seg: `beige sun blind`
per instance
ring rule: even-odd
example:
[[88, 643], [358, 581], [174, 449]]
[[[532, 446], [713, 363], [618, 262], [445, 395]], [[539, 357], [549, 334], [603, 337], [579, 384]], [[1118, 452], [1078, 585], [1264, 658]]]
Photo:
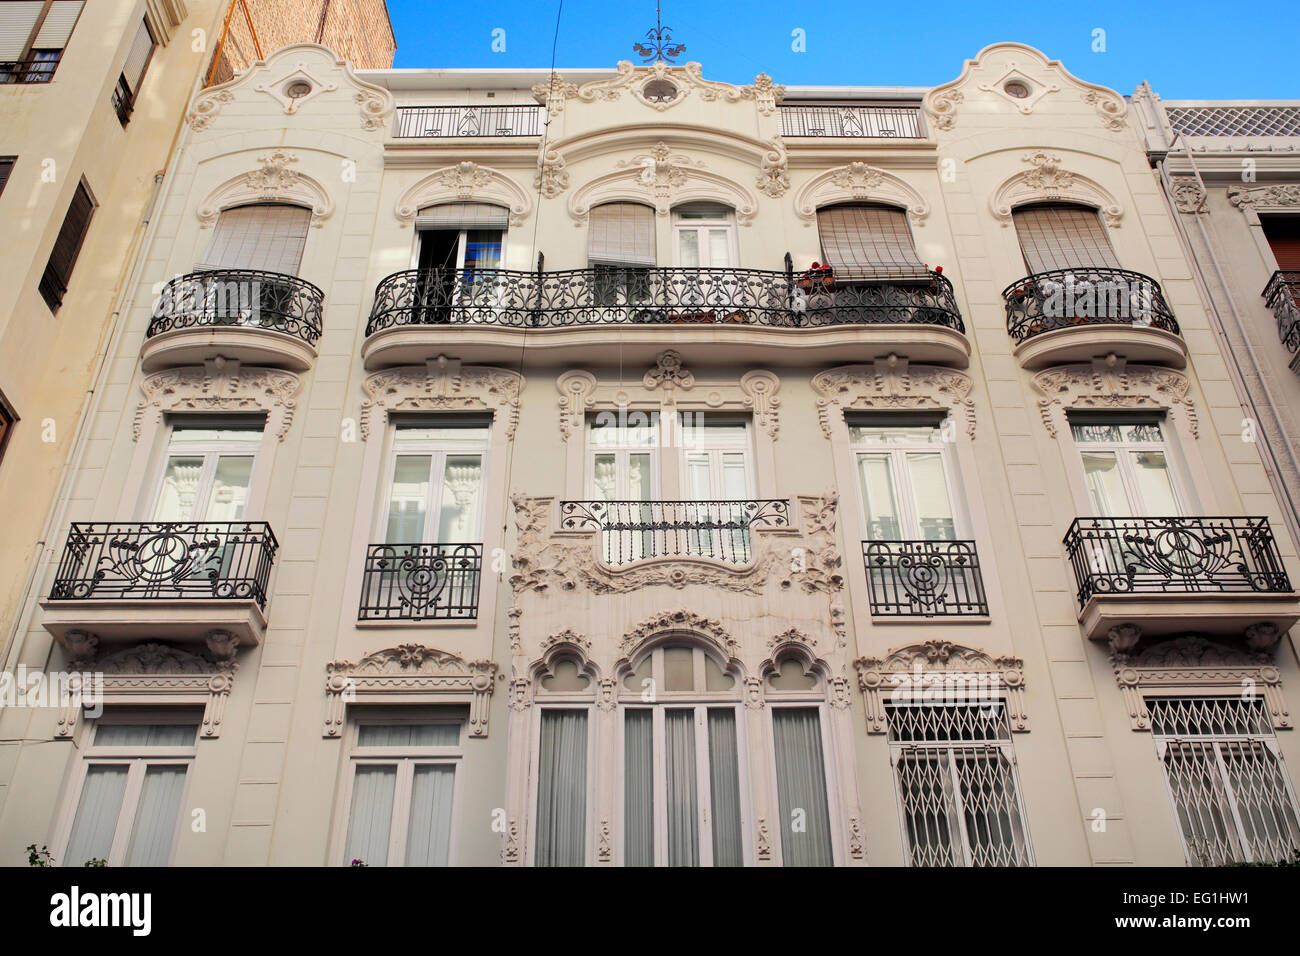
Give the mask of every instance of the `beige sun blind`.
[[10, 2], [0, 3], [0, 61], [16, 61], [21, 57], [45, 3], [38, 2]]
[[911, 279], [928, 278], [929, 272], [917, 256], [904, 210], [889, 207], [867, 206], [837, 206], [818, 210], [818, 223], [823, 255], [838, 279]]
[[1085, 207], [1065, 205], [1038, 205], [1014, 209], [1013, 216], [1025, 262], [1031, 274], [1067, 269], [1119, 268], [1119, 264], [1096, 211]]
[[38, 34], [32, 45], [33, 49], [62, 49], [67, 45], [83, 6], [82, 0], [57, 0], [51, 6]]
[[154, 40], [148, 29], [146, 23], [142, 20], [139, 25], [123, 68], [122, 73], [132, 94], [136, 94], [154, 49]]
[[459, 202], [426, 207], [420, 210], [417, 216], [416, 225], [418, 229], [473, 229], [478, 230], [507, 229], [509, 212], [505, 207], [492, 204], [472, 202]]
[[249, 269], [297, 275], [311, 218], [310, 211], [302, 207], [279, 204], [261, 204], [231, 208], [222, 212], [215, 229], [213, 240], [203, 261], [196, 269]]
[[655, 214], [653, 209], [642, 204], [617, 202], [603, 204], [590, 209], [588, 257], [590, 263], [607, 265], [656, 266], [655, 231]]

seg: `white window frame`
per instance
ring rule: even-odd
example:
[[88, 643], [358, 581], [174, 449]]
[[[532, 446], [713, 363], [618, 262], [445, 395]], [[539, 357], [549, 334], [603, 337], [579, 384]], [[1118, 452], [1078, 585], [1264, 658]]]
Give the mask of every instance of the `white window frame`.
[[[951, 441], [939, 440], [884, 445], [852, 440], [853, 430], [859, 423], [850, 418], [847, 422], [854, 477], [860, 506], [859, 517], [861, 540], [871, 541], [869, 511], [860, 463], [866, 457], [887, 458], [898, 510], [901, 540], [923, 540], [907, 457], [912, 454], [938, 454], [944, 474], [949, 508], [952, 513], [954, 541], [972, 539], [968, 522]], [[936, 427], [935, 435], [942, 436], [954, 427], [951, 416], [945, 413]], [[923, 425], [903, 425], [891, 426], [883, 419], [872, 419], [870, 425], [860, 426], [890, 428], [927, 427]]]
[[[599, 445], [591, 437], [596, 430], [622, 430], [626, 436], [631, 424], [622, 420], [609, 425], [602, 425], [600, 415], [587, 417], [585, 437], [588, 450], [585, 477], [587, 493], [590, 500], [602, 500], [596, 480], [596, 457], [603, 455], [613, 455], [615, 459], [615, 497], [609, 500], [622, 501], [631, 500], [629, 457], [634, 454], [649, 454], [650, 501], [657, 500], [661, 493], [660, 470], [661, 466], [660, 441], [662, 423], [658, 411], [632, 411], [626, 413], [626, 417], [645, 415], [652, 433], [646, 442], [634, 442], [626, 438], [613, 445]], [[621, 420], [625, 413], [621, 412], [604, 414], [617, 414]]]
[[[465, 718], [448, 714], [421, 714], [365, 713], [355, 714], [349, 722], [348, 751], [338, 804], [342, 809], [334, 840], [335, 848], [332, 856], [340, 866], [349, 866], [351, 861], [347, 859], [347, 838], [350, 825], [357, 766], [395, 766], [397, 770], [389, 835], [387, 867], [404, 867], [410, 819], [411, 798], [415, 769], [422, 766], [451, 766], [454, 770], [447, 866], [457, 864], [459, 822], [463, 801], [462, 797]], [[458, 742], [453, 746], [393, 747], [364, 746], [359, 743], [361, 725], [426, 725], [431, 723], [457, 726]]]
[[[766, 728], [769, 744], [767, 758], [769, 777], [769, 789], [777, 824], [777, 842], [780, 847], [781, 862], [784, 866], [786, 827], [789, 821], [781, 819], [775, 737], [774, 711], [782, 709], [815, 709], [818, 715], [830, 836], [833, 866], [843, 865], [844, 860], [839, 828], [835, 822], [843, 818], [837, 772], [838, 764], [834, 752], [826, 693], [827, 685], [821, 674], [813, 671], [815, 682], [813, 688], [796, 690], [779, 690], [772, 687], [770, 674], [764, 681], [764, 695], [767, 712]], [[777, 660], [778, 669], [788, 657], [783, 657]]]
[[[745, 473], [745, 494], [739, 500], [749, 500], [757, 497], [755, 464], [753, 419], [744, 416], [695, 412], [678, 412], [677, 427], [682, 438], [680, 478], [684, 498], [689, 497], [690, 479], [690, 465], [692, 457], [703, 455], [708, 457], [711, 489], [709, 500], [729, 500], [721, 490], [724, 455], [739, 452], [743, 457]], [[742, 447], [731, 447], [706, 441], [695, 443], [693, 436], [708, 437], [708, 422], [738, 425], [743, 425], [745, 432], [745, 440]], [[698, 416], [705, 423], [697, 427], [685, 424], [682, 417], [687, 415]], [[712, 489], [719, 489], [716, 494]]]
[[259, 488], [261, 452], [266, 436], [265, 422], [260, 422], [260, 430], [255, 432], [251, 427], [246, 431], [251, 437], [246, 440], [214, 440], [210, 442], [186, 444], [179, 448], [174, 447], [176, 430], [220, 430], [231, 426], [231, 419], [220, 418], [209, 425], [198, 419], [181, 419], [167, 422], [162, 457], [149, 501], [148, 514], [150, 520], [155, 520], [166, 478], [169, 460], [174, 457], [203, 457], [203, 463], [200, 478], [195, 493], [195, 512], [182, 521], [186, 523], [200, 523], [206, 521], [206, 510], [220, 457], [252, 457], [244, 516], [238, 520], [242, 522], [253, 520], [260, 501], [255, 500], [254, 491]]
[[590, 865], [593, 845], [592, 823], [595, 813], [595, 784], [598, 726], [597, 713], [592, 701], [594, 678], [584, 670], [579, 662], [579, 672], [590, 682], [586, 691], [550, 693], [542, 690], [539, 683], [532, 729], [527, 800], [528, 816], [527, 866], [535, 866], [538, 825], [538, 791], [540, 780], [540, 737], [542, 713], [549, 710], [566, 710], [581, 711], [586, 714], [587, 744], [585, 794], [585, 814], [583, 830], [582, 866]]
[[[737, 268], [739, 261], [735, 212], [729, 209], [719, 217], [683, 219], [679, 210], [697, 205], [691, 202], [673, 210], [672, 221], [672, 254], [674, 267], [685, 268], [712, 268], [716, 269]], [[711, 263], [711, 248], [707, 240], [708, 231], [722, 228], [727, 231], [728, 263]], [[700, 265], [696, 267], [684, 266], [681, 261], [681, 233], [695, 231], [698, 236]], [[722, 209], [722, 204], [708, 203], [717, 206]]]
[[[135, 819], [146, 773], [150, 766], [184, 766], [186, 775], [166, 865], [174, 863], [193, 776], [190, 769], [197, 755], [197, 742], [202, 721], [202, 711], [157, 710], [146, 713], [127, 713], [106, 711], [100, 718], [84, 720], [78, 748], [83, 752], [73, 768], [58, 819], [55, 859], [61, 865], [79, 866], [86, 861], [69, 862], [65, 859], [89, 769], [93, 766], [115, 765], [128, 767], [128, 775], [107, 862], [109, 866], [124, 866], [134, 836]], [[122, 747], [96, 746], [94, 742], [97, 727], [110, 724], [143, 724], [176, 725], [193, 722], [195, 742], [185, 747], [151, 747], [144, 745]]]
[[[424, 526], [421, 542], [392, 542], [396, 544], [443, 543], [435, 539], [440, 514], [447, 458], [456, 454], [480, 454], [480, 488], [478, 512], [475, 518], [478, 541], [448, 543], [482, 543], [484, 532], [492, 422], [484, 418], [485, 433], [481, 439], [401, 439], [401, 432], [408, 429], [427, 427], [458, 427], [399, 420], [390, 423], [389, 447], [381, 489], [382, 501], [376, 515], [373, 540], [380, 543], [386, 536], [398, 456], [430, 455], [431, 459]], [[436, 473], [441, 480], [433, 480]], [[475, 429], [465, 428], [467, 432]]]
[[[468, 231], [496, 231], [487, 229], [471, 229], [462, 227], [457, 230], [459, 234], [458, 238], [456, 262], [453, 268], [457, 270], [464, 270]], [[423, 242], [423, 234], [427, 232], [451, 232], [451, 229], [428, 228], [419, 228], [416, 232], [411, 258], [410, 268], [414, 270], [419, 268], [420, 254]], [[495, 269], [505, 269], [507, 247], [508, 227], [500, 228], [501, 238], [500, 264]]]
[[[1168, 424], [1165, 416], [1151, 416], [1161, 434], [1160, 442], [1081, 442], [1073, 436], [1075, 425], [1115, 425], [1121, 427], [1136, 424], [1147, 424], [1144, 416], [1136, 417], [1117, 415], [1109, 422], [1104, 421], [1104, 416], [1088, 416], [1084, 422], [1067, 419], [1070, 429], [1070, 442], [1076, 450], [1075, 461], [1081, 475], [1089, 509], [1095, 512], [1096, 506], [1093, 500], [1083, 456], [1088, 451], [1110, 452], [1115, 454], [1121, 483], [1128, 498], [1134, 505], [1135, 514], [1113, 516], [1117, 518], [1166, 517], [1190, 516], [1194, 513], [1182, 477], [1182, 468], [1173, 444], [1169, 441]], [[1139, 453], [1157, 451], [1163, 454], [1177, 511], [1176, 515], [1151, 514], [1142, 500], [1134, 474], [1133, 456]]]

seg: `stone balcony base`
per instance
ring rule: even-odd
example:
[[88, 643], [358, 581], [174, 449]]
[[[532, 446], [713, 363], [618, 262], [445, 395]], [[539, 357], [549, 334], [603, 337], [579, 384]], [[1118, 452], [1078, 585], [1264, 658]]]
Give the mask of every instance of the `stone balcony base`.
[[64, 642], [70, 632], [80, 632], [98, 637], [102, 645], [109, 642], [136, 643], [151, 639], [173, 642], [203, 642], [214, 632], [227, 632], [238, 645], [256, 645], [262, 641], [266, 625], [266, 616], [253, 599], [148, 600], [108, 600], [46, 600], [41, 602], [43, 627], [59, 641]]
[[1128, 625], [1138, 628], [1142, 637], [1189, 633], [1212, 635], [1241, 635], [1256, 625], [1271, 625], [1281, 635], [1300, 620], [1300, 597], [1293, 593], [1160, 593], [1092, 595], [1084, 606], [1078, 618], [1086, 638], [1097, 640], [1108, 640], [1112, 629]]

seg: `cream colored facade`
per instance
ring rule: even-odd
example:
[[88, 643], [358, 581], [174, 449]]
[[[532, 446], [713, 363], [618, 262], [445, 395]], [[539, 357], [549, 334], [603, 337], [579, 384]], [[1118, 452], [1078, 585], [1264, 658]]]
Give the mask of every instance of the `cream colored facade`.
[[[178, 865], [345, 865], [360, 844], [411, 855], [421, 766], [449, 787], [437, 804], [450, 864], [681, 862], [911, 864], [1180, 865], [1203, 856], [1268, 856], [1235, 811], [1224, 848], [1184, 844], [1165, 770], [1207, 759], [1218, 773], [1244, 751], [1262, 784], [1240, 794], [1274, 815], [1278, 856], [1295, 840], [1292, 777], [1300, 762], [1291, 714], [1300, 677], [1288, 629], [1300, 616], [1294, 539], [1242, 417], [1227, 366], [1128, 103], [1026, 46], [985, 48], [952, 81], [929, 90], [781, 88], [763, 74], [744, 87], [709, 81], [696, 65], [515, 73], [407, 70], [354, 72], [322, 47], [294, 45], [193, 101], [100, 384], [56, 536], [43, 549], [11, 659], [31, 669], [99, 672], [109, 708], [191, 708], [199, 739], [166, 752], [99, 752], [95, 723], [76, 707], [4, 708], [0, 859], [16, 863], [32, 841], [66, 854], [95, 762], [173, 760], [186, 766], [164, 859]], [[177, 428], [259, 419], [240, 523], [266, 522], [206, 557], [191, 531], [186, 556], [225, 577], [240, 555], [271, 559], [265, 602], [252, 592], [161, 594], [187, 571], [167, 562], [154, 522]], [[268, 201], [303, 209], [302, 324], [193, 321], [160, 305], [159, 291], [209, 257], [225, 211]], [[1159, 321], [1052, 321], [1033, 311], [1016, 210], [1063, 202], [1094, 213], [1122, 269], [1155, 284]], [[428, 461], [470, 456], [479, 464], [434, 480], [478, 503], [480, 577], [434, 559], [439, 539], [377, 565], [408, 429], [447, 430], [456, 415], [485, 437], [419, 434]], [[1073, 428], [1109, 421], [1163, 428], [1162, 450], [1123, 451], [1168, 462], [1182, 515], [1155, 529], [1101, 515]], [[864, 205], [898, 211], [926, 273], [860, 288], [842, 276], [829, 303], [803, 270], [829, 257], [818, 210]], [[860, 479], [872, 457], [912, 469], [911, 452], [943, 467], [950, 516], [899, 507], [964, 543], [936, 558], [928, 533], [879, 534]], [[609, 202], [652, 208], [653, 267], [609, 288], [591, 267], [592, 227]], [[1250, 729], [1188, 744], [1171, 738], [1168, 708], [1241, 707]], [[1149, 561], [1136, 593], [1076, 593], [1125, 547]], [[439, 221], [460, 236], [452, 284], [411, 274]], [[453, 725], [439, 743], [368, 751], [366, 726]], [[930, 428], [925, 450], [872, 445], [871, 432]], [[132, 772], [110, 855], [132, 860]], [[377, 798], [392, 829], [366, 845], [355, 821]], [[454, 579], [473, 616], [419, 601]], [[1074, 567], [1062, 542], [1078, 517], [1107, 545], [1073, 544]], [[598, 427], [657, 420], [657, 436], [626, 430], [608, 447]], [[958, 698], [953, 686], [980, 686], [987, 724]], [[495, 231], [504, 231], [500, 262], [470, 261]], [[83, 527], [67, 552], [69, 522], [120, 522], [119, 531]], [[324, 303], [319, 337], [304, 333], [315, 300]], [[941, 815], [941, 835], [917, 830]]]

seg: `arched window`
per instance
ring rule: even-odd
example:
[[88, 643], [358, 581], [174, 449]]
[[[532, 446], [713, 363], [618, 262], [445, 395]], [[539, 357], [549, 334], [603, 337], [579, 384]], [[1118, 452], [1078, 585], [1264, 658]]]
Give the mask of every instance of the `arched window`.
[[588, 262], [593, 272], [594, 293], [598, 305], [608, 307], [649, 302], [652, 296], [652, 282], [649, 270], [656, 265], [655, 213], [652, 207], [632, 202], [610, 202], [593, 207], [590, 212], [588, 238]]
[[831, 866], [834, 862], [827, 774], [828, 759], [824, 733], [825, 681], [820, 672], [792, 652], [778, 657], [765, 678], [765, 699], [771, 714], [774, 765], [778, 799], [782, 861], [785, 866]]
[[239, 206], [223, 210], [216, 224], [212, 240], [202, 262], [197, 268], [204, 270], [255, 270], [290, 275], [298, 275], [311, 218], [311, 210], [297, 205], [267, 203]]
[[456, 202], [426, 207], [420, 210], [416, 220], [418, 243], [416, 254], [417, 277], [415, 295], [420, 323], [437, 323], [474, 321], [492, 317], [503, 304], [505, 294], [498, 271], [502, 267], [509, 212], [505, 207], [479, 202]]
[[670, 639], [642, 653], [618, 684], [622, 715], [623, 863], [632, 866], [741, 866], [745, 863], [746, 826], [741, 767], [741, 676], [713, 652], [685, 639]]
[[824, 261], [833, 268], [835, 281], [908, 280], [929, 280], [929, 273], [916, 252], [905, 211], [900, 208], [878, 205], [849, 204], [825, 207], [818, 210], [818, 226]]
[[583, 866], [587, 861], [588, 805], [592, 710], [596, 682], [594, 670], [568, 648], [562, 648], [548, 657], [544, 668], [535, 673], [535, 700], [538, 711], [536, 772], [533, 781], [535, 789], [533, 804], [536, 809], [533, 842], [533, 866]]
[[1028, 205], [1015, 208], [1012, 214], [1025, 262], [1030, 274], [1069, 269], [1116, 269], [1120, 267], [1097, 211], [1087, 206], [1057, 203]]

